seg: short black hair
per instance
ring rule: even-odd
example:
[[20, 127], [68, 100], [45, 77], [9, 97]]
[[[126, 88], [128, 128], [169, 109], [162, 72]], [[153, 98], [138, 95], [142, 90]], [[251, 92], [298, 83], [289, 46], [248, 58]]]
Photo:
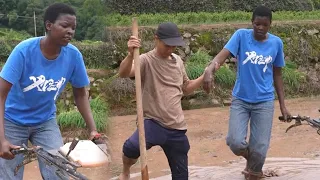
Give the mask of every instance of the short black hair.
[[75, 17], [76, 13], [75, 10], [70, 6], [66, 4], [62, 3], [55, 3], [49, 6], [48, 6], [44, 14], [44, 26], [46, 22], [47, 21], [51, 21], [49, 22], [54, 23], [61, 14], [65, 14], [74, 15]]
[[272, 12], [268, 7], [261, 5], [257, 7], [256, 7], [253, 12], [252, 18], [252, 22], [256, 17], [268, 17], [270, 20], [271, 23], [272, 19]]

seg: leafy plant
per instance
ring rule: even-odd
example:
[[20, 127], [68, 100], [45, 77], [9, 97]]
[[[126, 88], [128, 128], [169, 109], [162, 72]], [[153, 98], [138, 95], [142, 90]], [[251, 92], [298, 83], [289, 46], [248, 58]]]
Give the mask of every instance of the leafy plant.
[[221, 67], [220, 68], [215, 74], [215, 82], [223, 87], [227, 87], [229, 88], [233, 87], [234, 84], [236, 80], [236, 72], [231, 69], [230, 69], [228, 65], [225, 65]]
[[[95, 97], [97, 98], [90, 100], [90, 105], [97, 128], [98, 132], [103, 132], [106, 130], [108, 123], [109, 117], [108, 119], [109, 109], [108, 104], [100, 97]], [[57, 116], [58, 124], [60, 125], [61, 129], [70, 129], [85, 128], [86, 126], [85, 122], [82, 117], [80, 113], [76, 110], [69, 110], [71, 111], [59, 112], [61, 113]]]
[[192, 54], [188, 60], [187, 59], [186, 68], [186, 72], [189, 78], [191, 79], [195, 79], [199, 77], [203, 74], [205, 67], [209, 64], [207, 63], [211, 60], [211, 56], [207, 55], [209, 54], [203, 51], [199, 50], [196, 53]]
[[265, 5], [274, 11], [284, 10], [301, 11], [308, 11], [318, 9], [319, 7], [317, 0], [277, 0], [260, 1], [254, 0], [181, 0], [177, 1], [169, 0], [154, 0], [150, 1], [144, 0], [131, 1], [123, 0], [105, 0], [109, 12], [119, 13], [124, 14], [130, 14], [137, 13], [135, 14], [148, 13], [164, 13], [187, 12], [214, 12], [235, 11], [239, 10], [244, 11], [252, 11], [256, 6], [263, 4]]
[[5, 40], [24, 40], [28, 38], [33, 37], [25, 31], [16, 31], [12, 29], [0, 28], [0, 39]]
[[283, 76], [283, 80], [286, 88], [286, 91], [293, 92], [299, 90], [301, 84], [305, 82], [306, 82], [306, 76], [304, 73], [300, 72], [297, 70], [297, 66], [294, 63], [290, 62], [288, 63], [287, 61], [287, 65], [283, 68], [282, 72]]

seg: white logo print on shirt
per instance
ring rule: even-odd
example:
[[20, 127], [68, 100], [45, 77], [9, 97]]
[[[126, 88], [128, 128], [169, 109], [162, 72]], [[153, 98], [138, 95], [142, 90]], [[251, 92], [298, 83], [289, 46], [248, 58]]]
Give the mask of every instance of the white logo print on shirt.
[[265, 64], [265, 67], [263, 68], [263, 72], [267, 72], [266, 71], [268, 67], [267, 65], [272, 62], [272, 57], [270, 55], [266, 57], [264, 57], [261, 55], [257, 55], [255, 51], [250, 51], [252, 52], [246, 52], [247, 57], [243, 62], [242, 64], [244, 65], [245, 64], [249, 61], [251, 61], [252, 64], [259, 64], [257, 65]]
[[61, 79], [57, 81], [55, 81], [52, 79], [46, 80], [45, 76], [43, 75], [41, 75], [37, 77], [33, 76], [31, 76], [28, 78], [34, 82], [32, 84], [28, 86], [23, 89], [23, 92], [26, 92], [31, 90], [35, 88], [37, 88], [37, 90], [41, 92], [52, 91], [56, 91], [56, 93], [54, 97], [54, 100], [56, 100], [58, 94], [61, 87], [62, 87], [66, 80], [64, 77], [61, 77]]

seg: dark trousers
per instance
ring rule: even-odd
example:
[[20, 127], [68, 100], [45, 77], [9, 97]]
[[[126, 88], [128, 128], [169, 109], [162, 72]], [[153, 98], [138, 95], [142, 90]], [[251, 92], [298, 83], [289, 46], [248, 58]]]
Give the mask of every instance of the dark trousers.
[[[147, 150], [154, 146], [159, 145], [164, 151], [169, 163], [172, 175], [172, 180], [188, 180], [188, 152], [190, 147], [188, 139], [186, 135], [186, 130], [178, 130], [168, 129], [164, 127], [159, 124], [154, 120], [150, 119], [146, 119], [144, 122], [145, 131], [146, 145]], [[123, 148], [123, 152], [125, 156], [129, 158], [136, 159], [140, 156], [139, 141], [139, 134], [137, 129], [130, 138], [124, 143]]]

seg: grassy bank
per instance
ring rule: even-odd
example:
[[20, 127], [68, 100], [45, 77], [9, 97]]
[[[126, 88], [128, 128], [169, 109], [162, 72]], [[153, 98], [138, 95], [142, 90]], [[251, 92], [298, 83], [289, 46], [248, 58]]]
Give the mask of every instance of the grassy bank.
[[[211, 13], [207, 12], [193, 13], [192, 12], [186, 13], [180, 13], [170, 14], [166, 13], [148, 14], [140, 14], [128, 15], [112, 14], [105, 17], [105, 23], [107, 27], [118, 26], [131, 26], [133, 17], [137, 17], [139, 21], [139, 25], [144, 26], [156, 25], [160, 23], [165, 21], [169, 21], [173, 22], [177, 24], [185, 24], [183, 25], [192, 24], [212, 24], [226, 22], [248, 22], [251, 20], [252, 12], [236, 11], [231, 12], [223, 12]], [[279, 21], [308, 20], [320, 20], [320, 10], [315, 11], [278, 11], [273, 13], [273, 20]]]

